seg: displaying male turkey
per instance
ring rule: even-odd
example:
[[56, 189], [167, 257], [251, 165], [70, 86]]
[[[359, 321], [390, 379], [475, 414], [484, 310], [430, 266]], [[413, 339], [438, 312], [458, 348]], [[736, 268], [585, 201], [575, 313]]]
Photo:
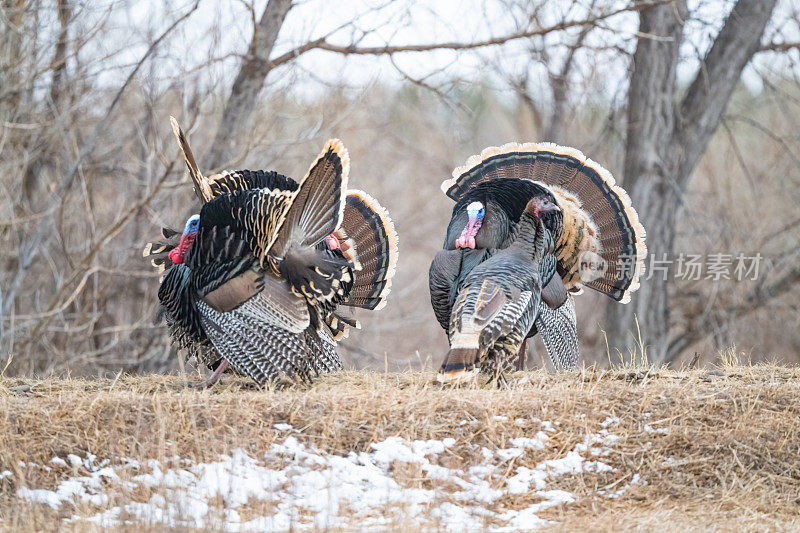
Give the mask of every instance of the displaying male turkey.
[[450, 349], [442, 366], [443, 374], [460, 376], [469, 375], [478, 363], [484, 372], [491, 371], [498, 380], [502, 378], [503, 372], [520, 350], [537, 316], [542, 289], [555, 274], [553, 261], [549, 267], [542, 263], [546, 256], [552, 256], [555, 245], [543, 223], [542, 216], [560, 210], [549, 197], [536, 195], [528, 203], [507, 246], [495, 252], [465, 275], [451, 313], [449, 328]]
[[[578, 358], [577, 328], [572, 293], [579, 293], [585, 285], [625, 304], [638, 287], [646, 256], [645, 233], [625, 191], [617, 185], [609, 172], [577, 150], [548, 143], [512, 143], [499, 147], [489, 147], [453, 171], [453, 178], [442, 183], [442, 189], [455, 203], [443, 248], [431, 263], [429, 282], [432, 306], [441, 326], [450, 333], [452, 309], [467, 277], [474, 268], [512, 243], [522, 214], [531, 197], [548, 198], [561, 209], [542, 214], [544, 227], [555, 243], [554, 254], [544, 256], [541, 265], [546, 269], [551, 261], [557, 275], [545, 281], [534, 324], [528, 332], [528, 338], [540, 332], [553, 365], [563, 368], [575, 368]], [[460, 372], [442, 371], [439, 379], [446, 381], [463, 378]], [[524, 341], [519, 354], [524, 357]]]
[[165, 272], [158, 294], [174, 343], [202, 363], [216, 369], [206, 384], [212, 384], [229, 365], [259, 383], [284, 378], [310, 380], [313, 375], [342, 367], [334, 345], [358, 322], [337, 312], [339, 305], [379, 310], [386, 302], [397, 259], [397, 237], [387, 213], [373, 198], [361, 191], [346, 191], [350, 158], [339, 140], [330, 140], [300, 183], [274, 172], [237, 170], [204, 178], [199, 170], [183, 133], [172, 118], [174, 128], [198, 197], [205, 203], [199, 214], [191, 217], [177, 240], [177, 232], [162, 230], [167, 242], [147, 246], [143, 254], [152, 259], [154, 266]]

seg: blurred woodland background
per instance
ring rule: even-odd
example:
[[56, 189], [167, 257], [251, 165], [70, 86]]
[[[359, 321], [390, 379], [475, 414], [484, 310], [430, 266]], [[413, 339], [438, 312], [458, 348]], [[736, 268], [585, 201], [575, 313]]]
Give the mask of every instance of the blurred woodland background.
[[[608, 168], [630, 193], [647, 232], [651, 258], [672, 263], [656, 263], [631, 303], [623, 307], [589, 291], [577, 298], [583, 360], [604, 365], [642, 356], [643, 345], [650, 363], [712, 362], [718, 350], [732, 346], [752, 359], [800, 363], [800, 208], [800, 4], [795, 0], [496, 0], [444, 1], [201, 0], [164, 3], [120, 0], [0, 0], [0, 369], [9, 374], [97, 374], [177, 370], [180, 365], [162, 324], [154, 324], [159, 278], [140, 254], [144, 243], [157, 237], [160, 224], [178, 228], [198, 206], [169, 126], [169, 114], [178, 117], [206, 174], [226, 168], [273, 169], [299, 179], [329, 137], [342, 138], [352, 157], [350, 186], [367, 190], [389, 209], [400, 237], [400, 263], [387, 308], [361, 316], [363, 327], [340, 345], [346, 363], [352, 367], [396, 370], [438, 364], [447, 342], [430, 309], [426, 269], [442, 243], [452, 204], [438, 188], [454, 168], [485, 147], [513, 141], [551, 141], [575, 147]], [[734, 274], [737, 254], [761, 257], [758, 272], [739, 282]], [[710, 255], [730, 256], [729, 279], [707, 279]], [[703, 256], [700, 279], [687, 279], [681, 253]], [[544, 365], [540, 344], [530, 349], [528, 366]]]

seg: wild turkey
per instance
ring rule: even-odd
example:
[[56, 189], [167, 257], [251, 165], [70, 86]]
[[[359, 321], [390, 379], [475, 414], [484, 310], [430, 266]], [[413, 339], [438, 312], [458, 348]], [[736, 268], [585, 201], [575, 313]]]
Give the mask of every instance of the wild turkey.
[[559, 209], [549, 197], [534, 196], [528, 203], [507, 246], [495, 252], [465, 275], [451, 313], [449, 328], [450, 349], [442, 366], [443, 374], [460, 378], [473, 372], [477, 363], [482, 370], [500, 379], [512, 359], [519, 351], [534, 322], [542, 295], [542, 288], [554, 274], [554, 262], [548, 267], [543, 264], [543, 258], [554, 253], [555, 245], [541, 219], [545, 213], [555, 212]]
[[[528, 338], [540, 332], [553, 364], [558, 368], [575, 368], [578, 358], [577, 328], [572, 294], [578, 294], [585, 285], [625, 304], [638, 287], [646, 255], [645, 232], [626, 192], [617, 185], [609, 172], [577, 150], [548, 143], [512, 143], [499, 147], [489, 147], [453, 171], [453, 178], [442, 183], [442, 190], [455, 202], [443, 249], [436, 256], [431, 264], [429, 281], [432, 306], [440, 324], [449, 333], [451, 311], [467, 277], [474, 268], [508, 246], [519, 229], [519, 219], [529, 200], [534, 197], [548, 198], [561, 208], [542, 215], [543, 224], [555, 243], [554, 254], [543, 256], [542, 265], [553, 262], [557, 275], [544, 285], [534, 324], [528, 333]], [[461, 378], [458, 372], [441, 372], [440, 379], [444, 381]], [[524, 356], [524, 342], [520, 350]]]
[[215, 370], [206, 384], [212, 384], [229, 365], [259, 383], [283, 378], [309, 380], [319, 372], [334, 371], [342, 366], [334, 345], [359, 323], [336, 312], [340, 305], [379, 310], [386, 302], [397, 259], [397, 237], [388, 214], [370, 195], [358, 190], [346, 191], [350, 158], [339, 140], [330, 140], [300, 183], [274, 172], [242, 170], [203, 177], [182, 132], [173, 118], [173, 127], [183, 153], [198, 197], [204, 202], [200, 213], [189, 218], [182, 233], [162, 229], [166, 242], [147, 245], [143, 253], [165, 274], [158, 293], [174, 344]]

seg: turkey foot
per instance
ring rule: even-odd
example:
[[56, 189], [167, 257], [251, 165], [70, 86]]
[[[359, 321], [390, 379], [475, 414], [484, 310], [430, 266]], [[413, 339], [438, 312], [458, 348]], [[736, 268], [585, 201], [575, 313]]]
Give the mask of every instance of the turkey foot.
[[198, 383], [193, 383], [189, 384], [189, 388], [195, 388], [203, 390], [211, 387], [219, 381], [221, 375], [229, 368], [230, 364], [228, 360], [223, 358], [220, 363], [217, 367], [207, 379], [202, 382]]

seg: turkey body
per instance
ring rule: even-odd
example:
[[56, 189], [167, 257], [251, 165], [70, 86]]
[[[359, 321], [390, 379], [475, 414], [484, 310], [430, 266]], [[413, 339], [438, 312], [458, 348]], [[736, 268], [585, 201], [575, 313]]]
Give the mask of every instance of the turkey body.
[[540, 274], [540, 262], [546, 251], [545, 229], [538, 218], [526, 213], [512, 242], [507, 247], [497, 251], [465, 275], [452, 310], [449, 327], [450, 349], [442, 369], [444, 375], [467, 376], [478, 364], [483, 372], [492, 374], [499, 379], [521, 347], [534, 324], [541, 298], [542, 282]]
[[228, 366], [260, 383], [285, 379], [307, 381], [319, 373], [338, 370], [342, 365], [335, 346], [358, 321], [338, 314], [341, 306], [377, 309], [385, 305], [397, 259], [397, 238], [387, 213], [372, 197], [361, 191], [346, 191], [350, 158], [339, 141], [329, 141], [300, 184], [275, 172], [251, 171], [228, 172], [206, 178], [199, 173], [181, 130], [173, 124], [199, 197], [204, 201], [195, 233], [175, 242], [176, 231], [163, 230], [168, 242], [147, 246], [144, 253], [165, 273], [158, 293], [174, 345], [214, 369], [213, 380]]
[[[608, 172], [576, 150], [547, 143], [512, 144], [488, 148], [453, 171], [453, 178], [442, 183], [442, 190], [455, 201], [442, 250], [433, 259], [429, 273], [431, 303], [438, 321], [448, 334], [452, 353], [453, 325], [451, 318], [460, 295], [474, 288], [478, 275], [488, 279], [483, 264], [496, 261], [506, 262], [504, 251], [526, 230], [520, 221], [530, 199], [536, 197], [555, 203], [560, 209], [542, 213], [541, 220], [546, 242], [542, 256], [536, 265], [540, 295], [530, 322], [528, 314], [521, 315], [516, 330], [525, 330], [523, 339], [540, 333], [555, 368], [575, 368], [578, 358], [577, 327], [572, 293], [579, 293], [585, 285], [624, 303], [637, 288], [645, 256], [644, 231], [625, 191], [616, 185]], [[447, 356], [440, 375], [446, 381], [459, 374], [450, 372]], [[502, 354], [508, 360], [516, 343], [507, 343]], [[587, 263], [598, 263], [602, 268], [595, 272], [585, 269]], [[479, 206], [481, 218], [476, 232], [475, 213]], [[527, 292], [522, 280], [516, 280], [520, 293]], [[524, 354], [524, 339], [519, 352]]]

